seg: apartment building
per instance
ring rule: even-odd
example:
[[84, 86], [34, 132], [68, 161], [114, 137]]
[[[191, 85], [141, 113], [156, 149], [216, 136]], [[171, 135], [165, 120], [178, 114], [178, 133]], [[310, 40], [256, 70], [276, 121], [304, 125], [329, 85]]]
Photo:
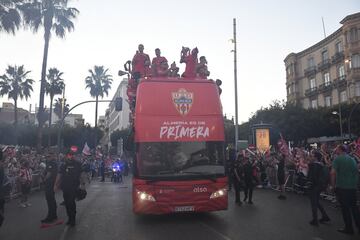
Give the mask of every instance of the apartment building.
[[342, 103], [348, 103], [356, 101], [360, 101], [360, 12], [345, 17], [341, 22], [342, 26], [336, 31], [321, 41], [306, 49], [298, 53], [291, 53], [285, 58], [287, 101], [294, 104], [299, 105], [306, 109], [311, 108], [324, 107], [328, 107]]
[[127, 91], [128, 79], [124, 78], [119, 85], [114, 95], [112, 100], [114, 101], [117, 97], [122, 97], [123, 101], [122, 111], [115, 111], [115, 103], [113, 102], [110, 103], [108, 108], [105, 113], [104, 119], [99, 119], [99, 121], [102, 120], [105, 128], [105, 134], [102, 140], [102, 144], [105, 145], [111, 146], [110, 136], [113, 132], [117, 130], [121, 130], [129, 127], [129, 117], [130, 111], [128, 102]]

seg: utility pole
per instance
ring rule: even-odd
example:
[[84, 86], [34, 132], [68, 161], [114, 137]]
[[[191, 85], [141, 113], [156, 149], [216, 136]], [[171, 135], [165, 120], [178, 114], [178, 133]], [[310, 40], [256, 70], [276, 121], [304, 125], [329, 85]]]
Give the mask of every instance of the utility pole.
[[237, 86], [237, 50], [236, 31], [236, 18], [234, 18], [233, 21], [233, 39], [234, 47], [233, 51], [234, 55], [234, 79], [235, 97], [235, 151], [239, 150], [238, 149], [238, 105]]

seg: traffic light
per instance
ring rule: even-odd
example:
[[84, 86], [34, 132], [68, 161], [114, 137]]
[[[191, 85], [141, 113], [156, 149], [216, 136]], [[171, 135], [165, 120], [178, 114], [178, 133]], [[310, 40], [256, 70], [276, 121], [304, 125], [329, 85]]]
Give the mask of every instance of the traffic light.
[[117, 97], [115, 100], [115, 111], [122, 111], [122, 98], [121, 97]]

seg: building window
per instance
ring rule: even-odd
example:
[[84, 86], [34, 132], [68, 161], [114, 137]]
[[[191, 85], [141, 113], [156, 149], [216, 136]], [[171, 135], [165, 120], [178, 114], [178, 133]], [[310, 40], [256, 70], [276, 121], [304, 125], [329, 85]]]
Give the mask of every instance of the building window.
[[330, 75], [327, 71], [327, 73], [324, 73], [323, 78], [324, 76], [324, 82], [325, 86], [329, 86], [330, 84]]
[[287, 90], [288, 90], [288, 94], [289, 96], [292, 92], [291, 91], [291, 86], [289, 86]]
[[313, 99], [315, 100], [311, 100], [311, 108], [317, 108], [317, 99]]
[[290, 65], [286, 68], [287, 72], [288, 76], [289, 76], [293, 75], [292, 66], [293, 65]]
[[355, 85], [355, 95], [356, 97], [360, 97], [360, 82], [356, 82]]
[[311, 79], [310, 80], [310, 88], [312, 89], [316, 88], [316, 80], [317, 79], [313, 78]]
[[360, 54], [356, 54], [354, 55], [351, 56], [350, 68], [360, 68]]
[[337, 42], [335, 46], [335, 49], [336, 53], [339, 53], [343, 51], [343, 47], [341, 42]]
[[315, 65], [314, 58], [312, 57], [308, 59], [308, 67], [314, 67]]
[[340, 91], [340, 102], [346, 102], [347, 100], [347, 96], [346, 91], [342, 91], [341, 93]]
[[345, 75], [345, 70], [344, 65], [340, 65], [342, 66], [339, 66], [338, 70], [338, 74], [340, 78], [343, 78]]
[[322, 61], [324, 61], [328, 60], [328, 51], [323, 51], [322, 54]]
[[331, 107], [331, 96], [325, 96], [325, 106], [327, 107]]
[[352, 28], [348, 33], [348, 42], [351, 42], [349, 43], [357, 41], [359, 39], [358, 35], [358, 31], [357, 28]]

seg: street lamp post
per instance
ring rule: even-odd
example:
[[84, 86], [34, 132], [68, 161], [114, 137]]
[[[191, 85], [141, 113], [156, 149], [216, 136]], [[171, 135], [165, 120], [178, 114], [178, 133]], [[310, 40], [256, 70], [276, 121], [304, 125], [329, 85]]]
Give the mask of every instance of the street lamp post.
[[[339, 108], [340, 111], [339, 112], [335, 111], [332, 112], [332, 114], [340, 116], [339, 117], [339, 121], [340, 133], [341, 139], [343, 136], [342, 121], [341, 110], [340, 106]], [[338, 104], [340, 105], [340, 103]]]
[[351, 110], [350, 115], [349, 113], [348, 124], [348, 129], [349, 137], [350, 141], [352, 139], [351, 132], [351, 121], [352, 115], [353, 113], [360, 103], [360, 102], [359, 102], [355, 104]]
[[234, 47], [233, 51], [234, 55], [234, 79], [235, 97], [235, 151], [239, 150], [238, 149], [238, 105], [237, 86], [237, 51], [236, 32], [236, 18], [234, 18], [233, 21], [233, 37], [232, 42], [234, 43]]

